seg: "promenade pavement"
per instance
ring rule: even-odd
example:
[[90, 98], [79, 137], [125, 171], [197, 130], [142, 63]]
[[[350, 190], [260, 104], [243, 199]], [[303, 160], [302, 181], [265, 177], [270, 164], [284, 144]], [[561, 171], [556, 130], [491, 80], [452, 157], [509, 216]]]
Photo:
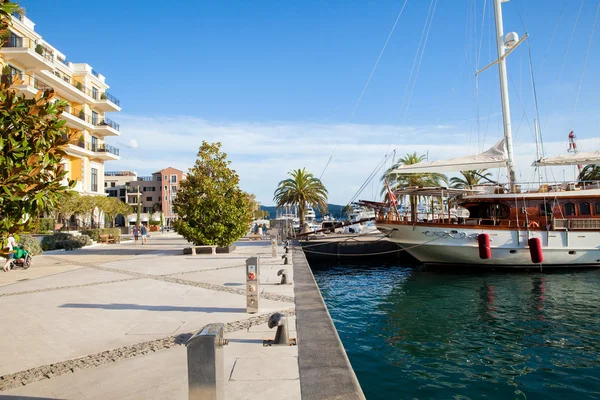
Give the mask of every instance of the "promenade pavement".
[[[240, 242], [232, 254], [183, 255], [181, 250], [189, 244], [175, 233], [153, 234], [147, 245], [129, 243], [96, 246], [69, 252], [54, 252], [35, 257], [33, 266], [28, 270], [16, 270], [0, 274], [0, 379], [0, 398], [139, 399], [187, 399], [187, 363], [185, 343], [189, 335], [209, 323], [224, 322], [229, 345], [224, 348], [225, 359], [226, 399], [300, 399], [297, 347], [263, 347], [262, 339], [273, 338], [275, 332], [266, 326], [266, 319], [272, 312], [283, 311], [289, 315], [291, 336], [295, 337], [293, 285], [279, 285], [278, 269], [286, 268], [293, 282], [292, 265], [283, 267], [281, 257], [271, 258], [270, 242]], [[261, 290], [260, 313], [247, 315], [245, 307], [245, 260], [254, 254], [261, 257]]]

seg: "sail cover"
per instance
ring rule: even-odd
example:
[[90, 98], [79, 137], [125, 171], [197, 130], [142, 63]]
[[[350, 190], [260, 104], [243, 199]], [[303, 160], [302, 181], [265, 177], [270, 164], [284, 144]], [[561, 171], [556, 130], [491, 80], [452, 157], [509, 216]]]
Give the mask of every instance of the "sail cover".
[[403, 165], [398, 168], [391, 171], [392, 174], [425, 173], [458, 172], [459, 171], [484, 169], [501, 167], [505, 167], [508, 158], [505, 148], [505, 139], [502, 140], [486, 151], [477, 155], [456, 158], [423, 163]]
[[570, 153], [565, 155], [550, 157], [546, 157], [536, 161], [531, 166], [549, 166], [572, 165], [600, 164], [600, 152], [582, 152], [577, 154]]

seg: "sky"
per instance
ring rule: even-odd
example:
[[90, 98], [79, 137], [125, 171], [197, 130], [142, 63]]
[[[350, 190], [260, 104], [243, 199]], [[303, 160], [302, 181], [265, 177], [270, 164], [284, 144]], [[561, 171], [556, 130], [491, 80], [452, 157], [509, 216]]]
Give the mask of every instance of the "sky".
[[[344, 204], [355, 198], [380, 199], [379, 171], [359, 195], [357, 191], [380, 164], [386, 169], [403, 154], [416, 152], [434, 160], [478, 153], [490, 147], [503, 136], [497, 67], [490, 68], [475, 79], [475, 72], [496, 59], [492, 0], [377, 0], [283, 1], [181, 0], [175, 3], [136, 0], [101, 2], [74, 0], [20, 0], [37, 31], [72, 62], [86, 62], [106, 77], [110, 93], [121, 100], [122, 111], [108, 116], [121, 125], [121, 137], [107, 139], [107, 143], [120, 149], [121, 161], [106, 162], [105, 170], [134, 170], [140, 177], [170, 166], [186, 171], [193, 165], [201, 140], [221, 142], [241, 180], [241, 188], [254, 194], [263, 205], [271, 205], [274, 190], [291, 169], [304, 168], [321, 178], [329, 192], [329, 203]], [[600, 150], [600, 74], [600, 28], [594, 29], [600, 0], [514, 0], [503, 4], [505, 32], [529, 33], [529, 38], [508, 57], [509, 85], [518, 180], [534, 181], [534, 170], [529, 166], [536, 156], [533, 125], [537, 118], [530, 70], [532, 66], [545, 151], [548, 156], [566, 153], [568, 132], [574, 129], [581, 151]], [[548, 180], [572, 178], [574, 168], [547, 170]], [[506, 180], [506, 171], [494, 171], [495, 178]]]

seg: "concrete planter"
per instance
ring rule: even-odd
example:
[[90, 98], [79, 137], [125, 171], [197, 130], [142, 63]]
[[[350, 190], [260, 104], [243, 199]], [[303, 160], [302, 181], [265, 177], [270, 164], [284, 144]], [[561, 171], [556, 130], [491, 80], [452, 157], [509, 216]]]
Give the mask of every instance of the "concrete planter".
[[[183, 255], [200, 254], [213, 254], [213, 250], [214, 246], [197, 246], [193, 247], [183, 248]], [[235, 243], [227, 247], [216, 247], [216, 253], [220, 254], [223, 253], [229, 253], [234, 252], [236, 248]]]

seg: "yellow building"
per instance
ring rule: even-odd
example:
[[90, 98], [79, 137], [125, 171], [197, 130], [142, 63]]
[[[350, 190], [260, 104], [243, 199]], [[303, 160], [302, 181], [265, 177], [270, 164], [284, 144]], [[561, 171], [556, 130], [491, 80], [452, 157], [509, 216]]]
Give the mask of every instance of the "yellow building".
[[120, 136], [119, 126], [106, 116], [106, 112], [117, 112], [121, 110], [119, 100], [107, 92], [108, 86], [105, 82], [105, 77], [97, 72], [87, 63], [71, 63], [66, 56], [46, 42], [42, 38], [34, 29], [34, 23], [24, 16], [15, 14], [12, 18], [11, 34], [7, 41], [0, 49], [0, 63], [2, 67], [2, 79], [13, 79], [17, 74], [22, 82], [13, 86], [29, 97], [33, 97], [39, 89], [53, 88], [60, 99], [65, 100], [70, 105], [62, 115], [73, 139], [66, 149], [68, 156], [64, 161], [69, 178], [77, 181], [76, 190], [82, 194], [104, 195], [104, 161], [119, 160], [119, 150], [109, 145], [104, 141], [108, 136]]

